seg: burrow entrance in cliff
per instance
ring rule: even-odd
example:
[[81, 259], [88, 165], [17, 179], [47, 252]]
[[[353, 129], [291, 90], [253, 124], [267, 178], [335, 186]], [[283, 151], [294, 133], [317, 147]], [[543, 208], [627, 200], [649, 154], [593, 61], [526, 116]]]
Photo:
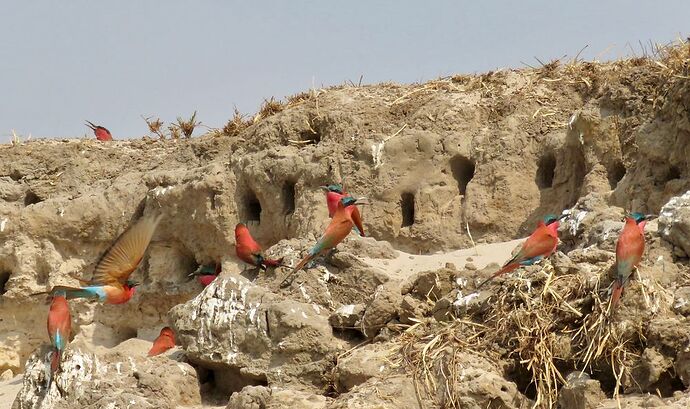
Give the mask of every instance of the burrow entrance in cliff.
[[41, 198], [31, 190], [29, 190], [25, 193], [24, 202], [24, 206], [28, 206], [39, 203], [43, 201], [43, 199]]
[[0, 295], [2, 295], [6, 293], [6, 285], [10, 278], [11, 274], [9, 271], [0, 271]]
[[414, 194], [409, 192], [401, 193], [401, 198], [400, 202], [401, 204], [401, 208], [402, 220], [401, 227], [408, 227], [414, 225], [415, 215], [415, 199]]
[[464, 196], [466, 193], [467, 186], [474, 176], [475, 170], [475, 163], [471, 160], [461, 155], [457, 155], [450, 159], [450, 163], [451, 171], [455, 180], [457, 181], [459, 194]]
[[538, 162], [537, 172], [535, 177], [535, 181], [539, 189], [551, 188], [553, 185], [556, 167], [556, 163], [557, 164], [555, 155], [551, 152], [549, 152], [541, 157]]
[[286, 181], [283, 185], [282, 198], [283, 196], [283, 209], [285, 215], [290, 215], [294, 213], [296, 206], [296, 186], [295, 182], [291, 181]]
[[233, 368], [225, 366], [214, 366], [194, 365], [197, 372], [197, 376], [200, 389], [200, 395], [204, 404], [226, 404], [233, 393], [241, 391], [246, 386], [268, 386], [268, 382], [265, 375], [259, 376], [254, 376], [242, 373], [239, 368]]
[[244, 194], [242, 198], [242, 202], [240, 208], [240, 215], [241, 221], [248, 222], [255, 222], [260, 223], [261, 215], [262, 211], [262, 207], [260, 202], [253, 190], [247, 189]]
[[617, 161], [612, 165], [611, 165], [607, 171], [607, 178], [611, 189], [615, 189], [618, 184], [626, 174], [626, 169], [621, 161]]

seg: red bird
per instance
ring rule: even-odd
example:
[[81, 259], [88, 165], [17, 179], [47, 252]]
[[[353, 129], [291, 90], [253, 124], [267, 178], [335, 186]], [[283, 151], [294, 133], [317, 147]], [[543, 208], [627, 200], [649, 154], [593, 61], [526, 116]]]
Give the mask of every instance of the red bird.
[[55, 349], [52, 355], [51, 362], [51, 379], [58, 370], [60, 366], [62, 354], [69, 342], [71, 331], [71, 318], [68, 304], [64, 292], [58, 292], [53, 296], [47, 322], [47, 328], [51, 343]]
[[564, 214], [559, 217], [552, 215], [547, 215], [543, 220], [539, 222], [537, 227], [534, 231], [523, 244], [519, 252], [507, 262], [505, 263], [503, 267], [489, 278], [480, 284], [477, 288], [481, 288], [485, 284], [500, 275], [514, 270], [521, 266], [527, 266], [532, 265], [542, 259], [550, 256], [556, 249], [558, 242], [558, 235], [557, 231], [560, 225], [559, 220], [566, 216]]
[[356, 208], [355, 206], [356, 202], [366, 200], [365, 196], [357, 199], [350, 196], [346, 196], [340, 201], [337, 209], [330, 223], [316, 245], [311, 248], [308, 253], [281, 282], [278, 286], [281, 286], [294, 274], [303, 268], [312, 259], [328, 250], [335, 248], [338, 244], [348, 236], [354, 226], [353, 215]]
[[86, 126], [93, 130], [97, 140], [102, 141], [112, 141], [113, 139], [111, 134], [109, 130], [102, 126], [94, 124], [89, 121], [86, 121]]
[[169, 327], [164, 327], [155, 341], [154, 341], [152, 346], [148, 353], [148, 356], [155, 356], [165, 352], [170, 349], [174, 348], [175, 344], [175, 335], [173, 330]]
[[[91, 280], [85, 280], [73, 276], [83, 285], [82, 287], [56, 286], [49, 291], [50, 295], [63, 294], [67, 299], [82, 298], [96, 298], [107, 304], [122, 304], [128, 302], [134, 294], [138, 283], [129, 278], [140, 263], [162, 216], [149, 215], [141, 218], [132, 226], [122, 234], [97, 263]], [[44, 292], [31, 295], [46, 294]]]
[[[329, 218], [332, 218], [335, 213], [342, 198], [349, 196], [340, 184], [333, 184], [326, 186], [319, 186], [326, 191], [326, 195]], [[365, 236], [360, 213], [357, 207], [354, 207], [352, 211], [352, 218], [355, 225], [353, 228], [361, 237], [365, 237]]]
[[222, 271], [222, 265], [219, 263], [215, 263], [215, 265], [202, 265], [195, 271], [188, 276], [192, 277], [196, 275], [197, 281], [205, 287], [209, 285]]
[[646, 216], [640, 213], [632, 213], [630, 217], [626, 217], [625, 224], [619, 236], [616, 248], [616, 262], [617, 276], [612, 290], [611, 301], [612, 308], [615, 308], [618, 303], [623, 291], [623, 287], [627, 284], [634, 269], [641, 261], [645, 246], [644, 233], [644, 229], [646, 221], [653, 216]]
[[235, 239], [236, 255], [243, 261], [253, 266], [258, 267], [263, 270], [266, 270], [269, 266], [271, 267], [282, 266], [282, 258], [278, 259], [266, 259], [263, 255], [262, 248], [252, 237], [246, 225], [242, 223], [237, 223], [235, 230]]

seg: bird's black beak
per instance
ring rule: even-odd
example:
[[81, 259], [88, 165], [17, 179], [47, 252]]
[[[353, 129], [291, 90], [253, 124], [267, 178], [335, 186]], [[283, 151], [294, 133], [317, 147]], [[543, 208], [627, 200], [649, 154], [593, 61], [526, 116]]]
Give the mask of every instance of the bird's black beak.
[[652, 220], [657, 218], [658, 216], [659, 215], [651, 214], [647, 214], [649, 215], [645, 215], [645, 220]]
[[320, 189], [327, 191], [329, 190], [328, 187], [329, 186], [319, 186]]
[[561, 220], [569, 216], [569, 214], [562, 214], [556, 219]]
[[130, 281], [129, 284], [129, 286], [133, 288], [134, 287], [136, 287], [140, 285], [140, 282], [136, 281]]

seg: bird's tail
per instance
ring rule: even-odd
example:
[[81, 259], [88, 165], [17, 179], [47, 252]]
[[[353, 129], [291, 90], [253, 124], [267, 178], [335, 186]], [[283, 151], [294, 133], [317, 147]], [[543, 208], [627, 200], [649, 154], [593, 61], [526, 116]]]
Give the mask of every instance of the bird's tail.
[[306, 256], [304, 257], [284, 279], [280, 282], [279, 286], [281, 286], [293, 275], [297, 272], [301, 270], [308, 262], [314, 258], [314, 256], [311, 252]]
[[284, 264], [283, 265], [283, 261], [284, 257], [282, 257], [278, 259], [264, 259], [263, 262], [264, 265], [272, 267], [280, 267], [278, 266], [285, 267], [290, 267]]
[[91, 122], [87, 120], [86, 121], [86, 125], [93, 130], [95, 130], [97, 126]]
[[60, 294], [64, 294], [65, 298], [69, 300], [77, 298], [94, 298], [100, 296], [88, 288], [83, 288], [67, 286], [54, 286], [49, 293], [52, 295]]
[[481, 283], [477, 288], [478, 289], [479, 289], [484, 286], [484, 285], [498, 276], [512, 271], [519, 267], [521, 263], [515, 262], [507, 264], [495, 273], [490, 277]]
[[353, 225], [352, 231], [356, 233], [356, 235], [363, 237], [365, 237], [365, 234], [358, 229], [358, 227]]
[[61, 353], [59, 349], [54, 349], [56, 350], [52, 353], [51, 362], [51, 378], [53, 378], [55, 374], [58, 370], [60, 366], [61, 358]]
[[618, 279], [615, 280], [613, 287], [611, 297], [611, 307], [613, 310], [617, 306], [622, 295], [623, 289], [623, 284], [622, 280]]

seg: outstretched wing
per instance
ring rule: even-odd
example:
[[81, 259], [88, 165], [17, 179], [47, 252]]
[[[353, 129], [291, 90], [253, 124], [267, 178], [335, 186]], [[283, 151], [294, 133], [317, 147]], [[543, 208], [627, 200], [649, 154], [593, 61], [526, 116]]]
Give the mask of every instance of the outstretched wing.
[[143, 257], [162, 215], [142, 217], [137, 223], [124, 232], [103, 256], [96, 265], [90, 285], [120, 285], [125, 282], [131, 273], [136, 269]]

